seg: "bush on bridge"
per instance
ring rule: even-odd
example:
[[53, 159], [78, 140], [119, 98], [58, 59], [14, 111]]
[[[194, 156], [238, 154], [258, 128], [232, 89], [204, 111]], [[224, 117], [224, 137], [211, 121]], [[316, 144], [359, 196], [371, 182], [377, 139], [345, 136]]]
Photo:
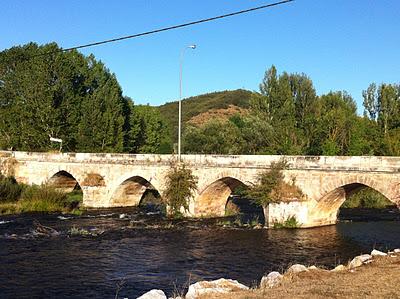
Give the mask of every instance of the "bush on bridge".
[[182, 207], [187, 212], [189, 208], [189, 202], [197, 188], [197, 177], [195, 177], [190, 169], [186, 168], [185, 164], [177, 163], [179, 164], [171, 164], [171, 167], [168, 172], [166, 178], [166, 189], [163, 194], [164, 201], [168, 206], [168, 214], [175, 216], [180, 216]]
[[288, 201], [296, 199], [298, 200], [302, 198], [303, 194], [299, 188], [295, 184], [294, 180], [290, 183], [284, 182], [284, 176], [282, 171], [288, 167], [287, 162], [283, 159], [279, 160], [281, 161], [271, 163], [271, 168], [258, 174], [257, 178], [256, 183], [251, 185], [248, 189], [244, 190], [244, 195], [252, 200], [259, 205], [264, 207], [271, 203], [275, 203], [284, 201]]

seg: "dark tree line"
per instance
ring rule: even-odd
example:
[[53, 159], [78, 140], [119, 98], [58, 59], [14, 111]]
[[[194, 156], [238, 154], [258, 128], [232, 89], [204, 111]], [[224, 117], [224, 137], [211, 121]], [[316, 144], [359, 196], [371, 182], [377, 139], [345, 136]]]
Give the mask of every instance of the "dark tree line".
[[356, 104], [350, 95], [345, 92], [332, 92], [318, 97], [311, 79], [303, 74], [289, 74], [285, 72], [279, 75], [273, 66], [265, 72], [265, 76], [260, 86], [260, 93], [254, 93], [250, 103], [249, 113], [245, 115], [236, 115], [228, 121], [211, 120], [202, 126], [186, 128], [184, 139], [185, 151], [189, 153], [240, 154], [275, 154], [298, 155], [400, 155], [400, 86], [395, 84], [382, 84], [378, 86], [372, 84], [363, 92], [365, 112], [363, 117], [358, 116]]
[[161, 118], [156, 108], [134, 106], [132, 100], [123, 96], [121, 88], [115, 76], [101, 62], [96, 60], [93, 55], [85, 56], [77, 51], [61, 52], [59, 47], [54, 43], [41, 46], [31, 43], [26, 45], [11, 48], [0, 53], [0, 148], [35, 151], [44, 151], [57, 148], [49, 142], [49, 136], [63, 139], [64, 151], [99, 152], [157, 152], [161, 138], [160, 127]]

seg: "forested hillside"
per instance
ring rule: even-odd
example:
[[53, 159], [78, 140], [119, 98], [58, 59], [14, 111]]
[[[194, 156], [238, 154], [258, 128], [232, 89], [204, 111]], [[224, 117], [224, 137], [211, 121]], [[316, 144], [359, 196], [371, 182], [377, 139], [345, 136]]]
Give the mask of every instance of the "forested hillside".
[[[249, 91], [240, 89], [238, 90], [214, 92], [188, 98], [182, 100], [182, 121], [184, 124], [188, 122], [193, 118], [211, 110], [226, 110], [233, 106], [245, 109], [249, 108], [250, 99], [253, 93]], [[158, 108], [167, 126], [170, 137], [175, 143], [177, 142], [178, 120], [178, 102], [176, 101], [159, 106]]]
[[363, 117], [358, 116], [356, 112], [356, 104], [350, 95], [342, 91], [335, 91], [319, 96], [317, 95], [311, 79], [304, 74], [289, 74], [285, 72], [278, 74], [276, 69], [273, 65], [266, 73], [260, 85], [260, 93], [253, 93], [250, 100], [249, 114], [232, 116], [228, 121], [217, 119], [212, 119], [201, 126], [186, 126], [183, 143], [185, 153], [255, 154], [316, 155], [400, 155], [400, 86], [396, 84], [372, 84], [363, 92], [365, 112]]
[[[62, 52], [55, 43], [39, 46], [33, 42], [23, 46], [14, 47], [0, 52], [0, 149], [8, 149], [34, 151], [46, 151], [58, 149], [58, 145], [50, 142], [49, 137], [62, 138], [64, 151], [91, 152], [172, 153], [177, 139], [178, 102], [168, 103], [159, 107], [137, 105], [129, 98], [124, 96], [115, 76], [105, 66], [92, 55], [86, 56], [76, 51]], [[273, 154], [308, 155], [400, 155], [400, 84], [370, 84], [363, 92], [365, 113], [362, 117], [356, 114], [356, 104], [350, 95], [343, 91], [335, 91], [322, 95], [317, 95], [311, 79], [304, 74], [278, 73], [273, 65], [266, 73], [260, 84], [259, 93], [244, 90], [224, 91], [201, 95], [183, 100], [183, 153], [226, 154]]]

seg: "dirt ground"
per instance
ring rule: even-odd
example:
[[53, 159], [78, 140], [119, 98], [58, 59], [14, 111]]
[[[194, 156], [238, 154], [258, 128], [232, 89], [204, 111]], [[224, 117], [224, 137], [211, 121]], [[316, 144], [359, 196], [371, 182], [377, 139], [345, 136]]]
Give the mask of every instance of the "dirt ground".
[[281, 285], [274, 288], [262, 290], [258, 289], [240, 292], [234, 292], [227, 295], [218, 295], [212, 296], [212, 298], [221, 299], [236, 298], [234, 299], [261, 298], [360, 298], [400, 298], [400, 254], [396, 254], [391, 257], [374, 257], [372, 262], [355, 269], [338, 272], [333, 272], [326, 270], [312, 270], [294, 275], [285, 275], [284, 279]]

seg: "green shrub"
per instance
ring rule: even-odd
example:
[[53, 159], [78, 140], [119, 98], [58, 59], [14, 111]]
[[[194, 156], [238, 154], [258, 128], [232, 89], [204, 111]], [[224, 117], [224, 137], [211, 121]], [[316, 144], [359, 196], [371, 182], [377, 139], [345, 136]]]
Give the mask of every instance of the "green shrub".
[[300, 222], [299, 224], [295, 216], [290, 216], [283, 222], [275, 222], [273, 227], [276, 228], [296, 228], [300, 227]]
[[19, 201], [20, 207], [21, 212], [37, 211], [44, 212], [50, 212], [68, 210], [67, 194], [51, 186], [47, 185], [33, 185], [25, 188], [23, 192]]
[[18, 184], [14, 177], [5, 177], [1, 175], [0, 176], [0, 202], [14, 202], [18, 200], [20, 196], [23, 189], [23, 186]]
[[77, 190], [67, 194], [49, 185], [34, 185], [30, 186], [17, 184], [14, 178], [8, 178], [0, 177], [0, 189], [1, 193], [0, 202], [0, 214], [12, 214], [26, 212], [71, 212], [75, 214], [79, 214], [82, 212], [78, 208], [83, 199], [82, 190]]
[[353, 194], [343, 203], [342, 208], [372, 208], [381, 209], [390, 206], [395, 205], [387, 199], [387, 198], [377, 191], [371, 188], [367, 187], [362, 189], [359, 191]]
[[71, 210], [75, 209], [79, 207], [83, 201], [83, 194], [82, 190], [75, 190], [71, 192], [66, 194], [65, 207], [66, 207]]
[[189, 200], [193, 197], [194, 193], [197, 188], [197, 178], [192, 174], [191, 170], [187, 168], [184, 164], [178, 163], [180, 164], [172, 164], [166, 176], [166, 189], [163, 194], [164, 200], [168, 207], [169, 208], [168, 213], [172, 215], [179, 215], [181, 212], [181, 208], [188, 212], [189, 206]]
[[251, 185], [249, 188], [243, 191], [246, 197], [250, 198], [252, 200], [257, 204], [261, 206], [266, 206], [270, 203], [275, 203], [295, 199], [300, 199], [304, 196], [301, 191], [295, 184], [295, 180], [292, 180], [292, 183], [286, 183], [284, 180], [284, 176], [282, 171], [288, 167], [287, 162], [283, 159], [279, 160], [281, 161], [271, 163], [270, 169], [267, 170], [258, 174], [256, 183]]
[[54, 187], [47, 185], [33, 185], [31, 186], [27, 186], [22, 193], [21, 197], [21, 201], [45, 201], [51, 203], [62, 205], [66, 203], [67, 199], [67, 195], [63, 192], [59, 190]]

